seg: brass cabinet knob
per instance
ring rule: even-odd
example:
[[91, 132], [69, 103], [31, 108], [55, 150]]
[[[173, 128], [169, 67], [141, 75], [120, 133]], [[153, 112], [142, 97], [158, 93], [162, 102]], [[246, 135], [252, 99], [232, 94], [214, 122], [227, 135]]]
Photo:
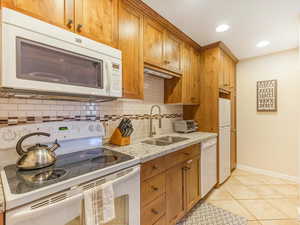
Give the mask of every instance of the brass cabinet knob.
[[154, 170], [159, 168], [155, 165], [153, 165], [152, 168]]
[[78, 24], [77, 27], [77, 32], [81, 32], [81, 30], [83, 26], [82, 24]]
[[160, 213], [156, 210], [155, 209], [151, 209], [151, 211], [152, 213], [157, 215], [158, 214]]
[[151, 186], [151, 187], [153, 191], [158, 191], [158, 188], [154, 186]]
[[73, 23], [73, 20], [72, 19], [68, 19], [66, 26], [69, 28], [71, 28]]

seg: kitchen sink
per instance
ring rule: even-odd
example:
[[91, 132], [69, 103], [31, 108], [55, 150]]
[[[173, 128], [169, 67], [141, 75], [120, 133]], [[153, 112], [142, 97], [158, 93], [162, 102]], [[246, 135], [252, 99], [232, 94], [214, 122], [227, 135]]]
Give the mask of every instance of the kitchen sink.
[[142, 142], [143, 143], [151, 145], [161, 146], [165, 146], [169, 145], [183, 141], [190, 139], [188, 138], [179, 137], [173, 136], [162, 136], [164, 137], [149, 139]]

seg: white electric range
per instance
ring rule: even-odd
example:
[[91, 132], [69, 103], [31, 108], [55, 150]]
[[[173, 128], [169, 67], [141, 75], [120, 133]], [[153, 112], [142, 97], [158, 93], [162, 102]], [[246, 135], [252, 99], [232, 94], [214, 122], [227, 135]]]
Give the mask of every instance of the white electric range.
[[[116, 218], [110, 224], [139, 225], [140, 221], [140, 173], [139, 160], [128, 155], [108, 149], [102, 146], [105, 134], [105, 130], [101, 123], [96, 121], [70, 121], [68, 122], [53, 122], [15, 126], [0, 128], [0, 150], [1, 166], [3, 166], [1, 173], [6, 203], [6, 225], [64, 225], [68, 224], [77, 225], [81, 225], [81, 219], [83, 192], [86, 190], [102, 184], [108, 181], [113, 181], [113, 185], [115, 200]], [[18, 140], [23, 136], [35, 132], [45, 132], [50, 134], [50, 137], [34, 136], [25, 140], [25, 145], [31, 146], [37, 143], [41, 143], [45, 144], [53, 142], [57, 139], [61, 147], [56, 150], [57, 158], [56, 163], [52, 166], [41, 169], [26, 171], [19, 170], [15, 164], [18, 157], [15, 147]]]

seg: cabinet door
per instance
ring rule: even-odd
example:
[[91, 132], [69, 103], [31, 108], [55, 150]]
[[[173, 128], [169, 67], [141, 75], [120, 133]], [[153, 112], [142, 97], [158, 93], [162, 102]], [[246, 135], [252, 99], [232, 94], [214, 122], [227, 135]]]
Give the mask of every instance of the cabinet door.
[[145, 18], [144, 25], [144, 61], [149, 64], [160, 67], [162, 67], [164, 59], [163, 60], [163, 55], [164, 49], [163, 51], [164, 41], [164, 29], [158, 24], [148, 18]]
[[200, 70], [199, 72], [200, 64], [200, 56], [198, 52], [190, 46], [185, 46], [183, 49], [183, 63], [184, 61], [183, 67], [184, 65], [183, 75], [182, 79], [183, 79], [182, 87], [183, 91], [182, 97], [183, 99], [183, 103], [188, 104], [199, 104], [200, 100], [199, 82], [199, 78]]
[[73, 12], [74, 8], [74, 0], [50, 0], [52, 1], [46, 0], [4, 0], [3, 4], [23, 13], [36, 18], [52, 24], [58, 26], [68, 29], [74, 29], [74, 17]]
[[95, 40], [112, 46], [116, 46], [117, 28], [117, 18], [118, 0], [75, 0], [75, 25], [76, 23], [75, 31], [80, 34]]
[[182, 52], [182, 41], [178, 39], [173, 35], [166, 31], [165, 30], [164, 39], [164, 67], [167, 69], [172, 71], [176, 73], [182, 73], [182, 56], [181, 58]]
[[144, 70], [143, 53], [143, 16], [138, 12], [127, 5], [121, 3], [119, 9], [119, 48], [122, 52], [123, 74], [123, 97], [128, 98], [139, 99], [143, 99], [144, 83], [144, 75], [143, 68]]
[[182, 102], [188, 104], [192, 102], [192, 92], [193, 92], [191, 87], [193, 84], [193, 79], [191, 67], [192, 67], [192, 58], [191, 53], [192, 53], [191, 49], [193, 48], [189, 47], [191, 46], [185, 45], [183, 49], [183, 64], [184, 68], [183, 68], [182, 87]]
[[184, 179], [183, 175], [184, 171], [183, 170], [184, 165], [185, 164], [181, 163], [176, 166], [169, 169], [166, 173], [166, 220], [167, 218], [166, 224], [170, 225], [172, 224], [176, 224], [177, 221], [183, 216], [185, 212], [184, 199]]
[[200, 102], [200, 88], [199, 90], [200, 84], [200, 54], [196, 50], [192, 48], [191, 53], [191, 64], [192, 62], [191, 69], [192, 83], [190, 89], [191, 87], [191, 103], [194, 104], [199, 104]]
[[184, 168], [186, 172], [185, 175], [185, 182], [186, 180], [185, 187], [185, 191], [186, 199], [185, 203], [186, 207], [186, 211], [189, 211], [200, 199], [200, 157], [198, 156], [186, 162], [186, 164]]

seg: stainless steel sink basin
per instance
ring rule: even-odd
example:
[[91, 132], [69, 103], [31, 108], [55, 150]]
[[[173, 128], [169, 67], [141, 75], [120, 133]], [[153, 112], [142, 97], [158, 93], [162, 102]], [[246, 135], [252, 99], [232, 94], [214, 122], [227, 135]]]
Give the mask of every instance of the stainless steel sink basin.
[[169, 136], [162, 136], [164, 137], [149, 139], [142, 142], [143, 143], [151, 145], [161, 146], [165, 146], [169, 145], [183, 141], [190, 139], [188, 138], [179, 137]]
[[190, 139], [188, 138], [173, 136], [163, 136], [165, 137], [161, 137], [157, 139], [157, 140], [173, 143], [175, 143], [183, 141]]

